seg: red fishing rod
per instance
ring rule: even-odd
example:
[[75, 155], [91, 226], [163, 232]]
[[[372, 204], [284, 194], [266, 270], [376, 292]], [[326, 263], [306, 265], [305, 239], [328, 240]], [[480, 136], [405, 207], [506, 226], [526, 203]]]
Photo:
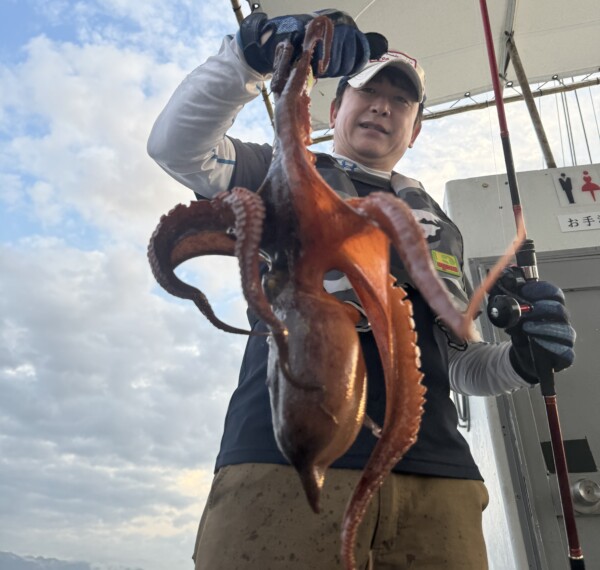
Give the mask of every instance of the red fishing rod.
[[[543, 349], [538, 348], [534, 343], [530, 343], [530, 348], [540, 382], [541, 391], [545, 401], [548, 422], [551, 438], [551, 445], [557, 476], [567, 537], [571, 570], [585, 570], [584, 559], [578, 536], [570, 490], [567, 463], [559, 419], [554, 379], [554, 370], [543, 353]], [[501, 89], [492, 34], [486, 0], [480, 0], [480, 6], [497, 113], [511, 199], [517, 229], [521, 229], [526, 233], [507, 123], [505, 114], [503, 97]], [[538, 280], [537, 264], [533, 240], [526, 238], [516, 254], [517, 264], [523, 272], [526, 280]], [[490, 318], [495, 325], [499, 321], [493, 322], [493, 312]]]

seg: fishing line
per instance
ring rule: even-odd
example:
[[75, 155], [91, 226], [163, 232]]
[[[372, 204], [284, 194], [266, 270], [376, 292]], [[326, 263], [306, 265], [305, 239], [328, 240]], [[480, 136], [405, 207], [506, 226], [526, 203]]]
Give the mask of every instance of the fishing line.
[[362, 16], [362, 14], [366, 12], [377, 0], [373, 0], [364, 8], [353, 18], [355, 22]]
[[592, 91], [591, 87], [588, 87], [588, 91], [590, 96], [590, 100], [594, 116], [597, 131], [599, 140], [600, 140], [600, 129], [597, 116], [596, 113], [593, 96], [592, 95]]

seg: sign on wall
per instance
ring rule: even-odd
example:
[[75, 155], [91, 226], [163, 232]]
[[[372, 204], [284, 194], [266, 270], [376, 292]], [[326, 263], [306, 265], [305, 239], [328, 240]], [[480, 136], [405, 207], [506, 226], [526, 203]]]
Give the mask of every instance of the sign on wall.
[[[587, 165], [579, 167], [551, 170], [559, 203], [565, 213], [556, 215], [562, 233], [595, 230], [600, 230], [600, 174], [596, 165]], [[583, 212], [577, 207], [591, 205], [592, 208]]]

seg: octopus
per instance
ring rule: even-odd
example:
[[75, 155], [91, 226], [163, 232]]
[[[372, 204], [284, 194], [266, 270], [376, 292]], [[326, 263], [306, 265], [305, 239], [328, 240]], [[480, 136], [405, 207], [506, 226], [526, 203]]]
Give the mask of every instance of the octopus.
[[[342, 561], [347, 570], [356, 568], [354, 550], [357, 530], [371, 500], [387, 476], [417, 439], [425, 396], [411, 304], [390, 273], [390, 246], [396, 250], [415, 285], [440, 319], [461, 339], [472, 338], [472, 320], [485, 294], [503, 267], [502, 261], [475, 294], [465, 314], [458, 311], [436, 271], [422, 230], [409, 207], [392, 193], [376, 192], [366, 197], [343, 200], [323, 180], [314, 166], [314, 155], [306, 148], [310, 143], [309, 85], [316, 46], [321, 44], [317, 76], [327, 68], [333, 28], [328, 17], [317, 17], [308, 24], [301, 54], [296, 60], [290, 43], [279, 44], [271, 86], [275, 97], [275, 138], [272, 161], [264, 182], [256, 193], [240, 187], [217, 194], [213, 199], [178, 205], [161, 219], [147, 247], [150, 264], [157, 282], [172, 295], [192, 301], [213, 325], [231, 333], [254, 334], [219, 320], [202, 291], [180, 280], [173, 270], [187, 260], [206, 254], [238, 257], [242, 290], [249, 306], [268, 326], [269, 353], [267, 379], [275, 437], [279, 448], [298, 473], [310, 506], [318, 514], [320, 494], [328, 467], [348, 450], [365, 424], [378, 438], [348, 505], [342, 521], [341, 546]], [[386, 407], [383, 426], [376, 426], [365, 414], [367, 376], [356, 325], [361, 316], [355, 308], [327, 293], [322, 285], [325, 273], [336, 268], [350, 280], [367, 317], [381, 357], [386, 390]], [[260, 264], [268, 268], [261, 277]]]

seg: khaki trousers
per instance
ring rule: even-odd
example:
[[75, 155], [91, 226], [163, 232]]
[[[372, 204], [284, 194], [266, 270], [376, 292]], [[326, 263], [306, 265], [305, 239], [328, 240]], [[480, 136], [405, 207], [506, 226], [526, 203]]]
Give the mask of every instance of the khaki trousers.
[[[340, 547], [340, 526], [346, 504], [360, 476], [360, 471], [343, 469], [329, 469], [321, 498], [321, 513], [317, 515], [310, 510], [298, 477], [292, 467], [267, 464], [245, 464], [222, 467], [215, 476], [198, 532], [195, 554], [195, 570], [341, 570]], [[486, 570], [488, 566], [482, 530], [482, 513], [489, 499], [485, 485], [480, 481], [397, 474], [391, 474], [374, 498], [359, 529], [356, 551], [358, 569], [366, 570]]]

